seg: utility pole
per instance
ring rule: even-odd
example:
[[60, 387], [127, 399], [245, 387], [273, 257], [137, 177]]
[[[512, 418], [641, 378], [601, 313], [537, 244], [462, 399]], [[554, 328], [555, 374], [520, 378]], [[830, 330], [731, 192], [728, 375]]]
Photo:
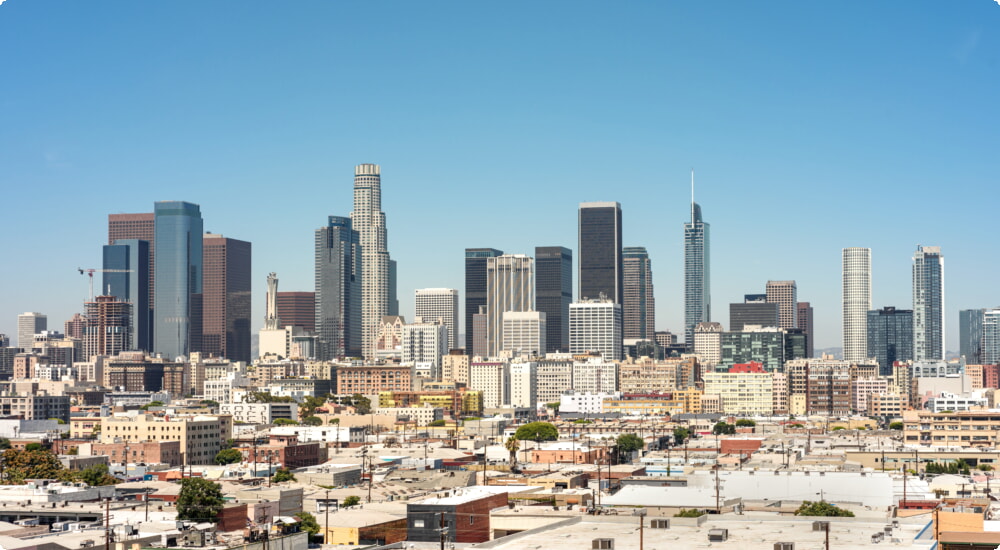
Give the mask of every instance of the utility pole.
[[110, 530], [110, 497], [105, 500], [106, 507], [105, 512], [105, 550], [110, 550], [110, 543], [111, 539]]
[[149, 520], [149, 489], [147, 488], [145, 492], [145, 521], [148, 522]]
[[444, 512], [440, 512], [440, 517], [439, 527], [440, 533], [440, 550], [444, 550], [445, 546], [446, 533], [445, 529]]
[[720, 490], [719, 471], [719, 467], [717, 464], [714, 469], [715, 471], [715, 485], [716, 507], [716, 512], [717, 514], [721, 512], [720, 501]]
[[830, 522], [826, 520], [824, 529], [825, 533], [825, 550], [829, 550], [830, 546], [829, 542], [830, 526]]
[[329, 544], [329, 511], [330, 501], [329, 497], [330, 491], [329, 488], [326, 492], [325, 515], [325, 531], [323, 540], [325, 544]]

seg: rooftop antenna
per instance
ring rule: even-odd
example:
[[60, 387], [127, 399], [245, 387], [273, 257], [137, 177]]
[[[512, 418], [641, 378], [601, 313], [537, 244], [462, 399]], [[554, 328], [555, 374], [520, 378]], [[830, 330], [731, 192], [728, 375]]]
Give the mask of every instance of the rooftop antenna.
[[691, 172], [691, 202], [694, 203], [695, 201], [695, 195], [694, 191], [695, 187], [694, 182], [694, 170], [692, 167]]

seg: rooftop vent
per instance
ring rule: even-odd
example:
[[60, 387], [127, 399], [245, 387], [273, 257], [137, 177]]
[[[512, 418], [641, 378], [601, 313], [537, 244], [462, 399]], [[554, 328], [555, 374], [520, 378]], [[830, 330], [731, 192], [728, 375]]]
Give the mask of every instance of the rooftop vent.
[[709, 542], [724, 542], [728, 540], [728, 529], [710, 529], [708, 533], [708, 538]]

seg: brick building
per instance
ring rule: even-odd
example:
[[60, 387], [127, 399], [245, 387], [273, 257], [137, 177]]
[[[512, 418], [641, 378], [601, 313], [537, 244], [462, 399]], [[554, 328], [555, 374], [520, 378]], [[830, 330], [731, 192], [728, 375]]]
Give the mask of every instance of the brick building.
[[470, 487], [455, 491], [453, 495], [427, 499], [419, 502], [407, 504], [407, 539], [416, 542], [437, 542], [441, 541], [440, 530], [443, 523], [446, 542], [457, 543], [478, 543], [490, 540], [490, 510], [508, 506], [508, 496], [507, 492], [497, 493], [486, 488]]
[[336, 382], [337, 394], [344, 395], [358, 394], [365, 395], [375, 395], [383, 391], [410, 391], [412, 388], [413, 366], [385, 365], [377, 366], [347, 366], [338, 368]]
[[150, 441], [123, 443], [91, 443], [89, 449], [83, 444], [81, 451], [96, 456], [108, 456], [112, 463], [121, 463], [125, 459], [130, 463], [164, 463], [173, 466], [179, 466], [183, 464], [180, 441]]

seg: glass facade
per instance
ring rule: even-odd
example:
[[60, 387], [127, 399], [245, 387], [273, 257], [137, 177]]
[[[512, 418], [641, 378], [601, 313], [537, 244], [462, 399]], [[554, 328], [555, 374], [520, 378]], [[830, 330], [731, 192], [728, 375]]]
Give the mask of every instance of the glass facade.
[[536, 310], [545, 313], [546, 325], [546, 352], [569, 351], [569, 306], [572, 301], [572, 252], [568, 248], [555, 246], [556, 247], [536, 247], [535, 252]]
[[464, 332], [466, 352], [471, 354], [473, 346], [474, 315], [479, 314], [480, 306], [486, 306], [488, 294], [487, 289], [487, 269], [488, 259], [503, 256], [503, 251], [491, 248], [472, 248], [465, 250], [465, 334]]
[[959, 310], [959, 320], [960, 354], [965, 357], [967, 364], [983, 364], [983, 320], [986, 309]]
[[699, 322], [711, 322], [710, 278], [710, 224], [703, 222], [700, 206], [692, 201], [691, 210], [691, 222], [684, 224], [684, 261], [685, 309], [685, 345], [689, 351], [693, 351], [694, 329]]
[[156, 281], [153, 338], [153, 351], [171, 359], [181, 356], [188, 356], [201, 332], [201, 307], [203, 252], [203, 223], [199, 205], [178, 201], [162, 201], [154, 204], [156, 253], [155, 274]]
[[327, 226], [315, 231], [315, 286], [316, 328], [318, 339], [318, 359], [325, 360], [347, 357], [359, 357], [362, 352], [362, 311], [361, 306], [362, 288], [360, 248], [358, 232], [352, 229], [352, 220], [346, 217], [329, 216]]
[[130, 340], [132, 350], [150, 351], [153, 315], [149, 302], [149, 243], [143, 240], [133, 239], [124, 239], [103, 247], [103, 266], [101, 294], [115, 297], [122, 301], [132, 303], [132, 334]]
[[918, 247], [913, 259], [913, 340], [915, 360], [944, 360], [944, 341], [943, 262], [940, 247]]
[[616, 202], [597, 202], [595, 203], [582, 203], [579, 208], [579, 240], [578, 247], [579, 291], [578, 300], [599, 299], [601, 295], [617, 304], [623, 303], [622, 216], [620, 204]]
[[876, 359], [879, 365], [879, 373], [883, 376], [891, 376], [893, 363], [897, 361], [908, 361], [913, 359], [913, 310], [898, 310], [894, 307], [886, 307], [879, 310], [870, 310], [867, 315], [867, 348], [868, 354]]

